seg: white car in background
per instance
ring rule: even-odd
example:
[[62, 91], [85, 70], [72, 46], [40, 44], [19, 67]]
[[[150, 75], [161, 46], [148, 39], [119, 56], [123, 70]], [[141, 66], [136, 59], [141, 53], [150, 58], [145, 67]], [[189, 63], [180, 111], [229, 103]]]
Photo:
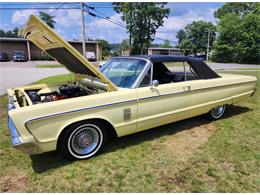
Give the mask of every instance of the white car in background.
[[86, 52], [86, 58], [90, 61], [96, 61], [96, 57], [94, 52]]

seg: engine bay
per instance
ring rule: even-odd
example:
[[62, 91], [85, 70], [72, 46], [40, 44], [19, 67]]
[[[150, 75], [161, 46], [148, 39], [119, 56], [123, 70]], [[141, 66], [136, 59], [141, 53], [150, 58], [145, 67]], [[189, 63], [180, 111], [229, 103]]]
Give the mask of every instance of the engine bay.
[[84, 86], [81, 86], [75, 83], [76, 84], [66, 84], [59, 86], [51, 88], [48, 88], [48, 90], [44, 89], [29, 89], [25, 90], [25, 91], [33, 104], [37, 104], [47, 102], [58, 101], [60, 100], [72, 98], [94, 94], [99, 93], [95, 90]]

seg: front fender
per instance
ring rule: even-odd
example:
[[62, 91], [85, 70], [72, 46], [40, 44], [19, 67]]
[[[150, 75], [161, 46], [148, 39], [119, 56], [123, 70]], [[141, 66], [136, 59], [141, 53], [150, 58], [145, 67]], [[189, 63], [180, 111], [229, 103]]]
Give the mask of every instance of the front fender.
[[96, 119], [100, 119], [104, 120], [108, 122], [116, 129], [113, 123], [110, 119], [103, 115], [93, 114], [83, 115], [85, 114], [79, 115], [75, 115], [71, 114], [71, 115], [64, 116], [60, 116], [56, 117], [43, 119], [31, 122], [30, 121], [26, 123], [26, 127], [28, 130], [39, 143], [56, 142], [57, 142], [59, 136], [64, 129], [70, 125], [77, 122], [85, 120]]

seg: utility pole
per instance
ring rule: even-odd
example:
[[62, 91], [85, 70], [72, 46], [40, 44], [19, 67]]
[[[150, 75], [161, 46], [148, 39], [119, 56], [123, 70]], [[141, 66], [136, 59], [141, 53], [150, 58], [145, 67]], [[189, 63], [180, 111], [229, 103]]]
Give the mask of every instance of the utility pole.
[[85, 37], [85, 29], [84, 14], [84, 3], [82, 2], [80, 3], [81, 7], [81, 11], [82, 21], [81, 20], [82, 24], [81, 26], [82, 28], [82, 32], [81, 30], [82, 36], [82, 48], [83, 56], [87, 57], [86, 56], [86, 52]]
[[129, 54], [132, 55], [132, 9], [131, 7], [130, 14], [131, 20], [129, 32]]
[[210, 34], [211, 32], [209, 28], [208, 30], [208, 37], [207, 46], [207, 50], [206, 61], [208, 61], [209, 57], [209, 53], [210, 39]]

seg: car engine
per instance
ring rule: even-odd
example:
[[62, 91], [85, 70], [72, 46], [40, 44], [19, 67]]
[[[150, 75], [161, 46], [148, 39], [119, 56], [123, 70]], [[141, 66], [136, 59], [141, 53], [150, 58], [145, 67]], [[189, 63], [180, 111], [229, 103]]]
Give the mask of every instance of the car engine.
[[39, 89], [35, 90], [27, 90], [26, 92], [34, 105], [39, 103], [56, 101], [65, 99], [77, 97], [84, 96], [91, 94], [92, 92], [90, 89], [84, 88], [77, 85], [63, 85], [59, 87], [57, 91], [53, 91], [45, 93], [41, 93], [38, 91], [40, 91]]

